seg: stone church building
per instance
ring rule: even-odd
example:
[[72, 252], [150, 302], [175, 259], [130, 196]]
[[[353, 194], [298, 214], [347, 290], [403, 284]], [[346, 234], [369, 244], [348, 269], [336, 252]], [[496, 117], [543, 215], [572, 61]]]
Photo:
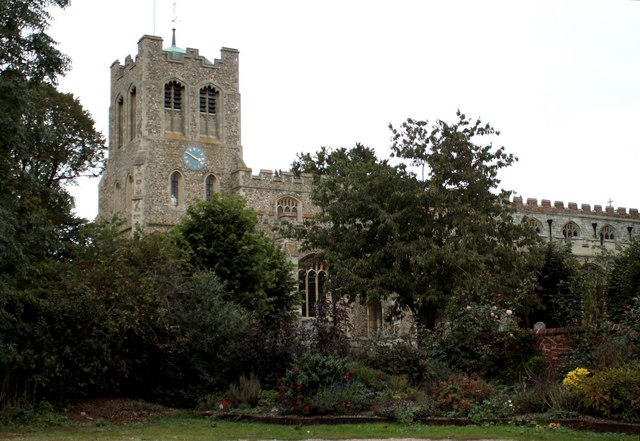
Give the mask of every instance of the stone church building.
[[[110, 218], [115, 215], [125, 220], [123, 232], [132, 232], [137, 226], [146, 231], [164, 230], [178, 223], [189, 205], [218, 192], [242, 196], [258, 214], [262, 226], [267, 229], [282, 220], [300, 223], [314, 215], [314, 208], [310, 201], [311, 176], [296, 177], [290, 172], [275, 173], [269, 170], [261, 170], [256, 174], [244, 163], [241, 139], [241, 102], [239, 86], [239, 51], [222, 47], [220, 58], [210, 61], [193, 48], [164, 47], [161, 37], [145, 35], [138, 41], [138, 54], [134, 59], [127, 55], [123, 64], [117, 61], [111, 65], [111, 95], [109, 118], [109, 157], [99, 188], [99, 218]], [[587, 259], [603, 247], [616, 251], [640, 232], [638, 209], [580, 206], [542, 200], [540, 205], [533, 199], [514, 198], [516, 221], [527, 223], [547, 240], [572, 240], [574, 253]], [[300, 253], [296, 243], [282, 240], [282, 244], [293, 264], [299, 268], [300, 287], [306, 294], [300, 310], [302, 317], [314, 316], [316, 303], [326, 272], [323, 266], [305, 265], [306, 256]], [[382, 305], [371, 304], [356, 314], [354, 337], [365, 337], [377, 332], [393, 333], [399, 330], [382, 321]]]

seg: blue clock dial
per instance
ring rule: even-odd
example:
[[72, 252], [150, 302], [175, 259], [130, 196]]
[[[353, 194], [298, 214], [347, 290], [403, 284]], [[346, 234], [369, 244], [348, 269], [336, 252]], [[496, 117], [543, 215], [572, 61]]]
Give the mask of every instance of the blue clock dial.
[[190, 146], [185, 149], [183, 155], [183, 160], [187, 168], [191, 170], [199, 170], [203, 169], [206, 164], [206, 156], [204, 152], [200, 147], [194, 146]]

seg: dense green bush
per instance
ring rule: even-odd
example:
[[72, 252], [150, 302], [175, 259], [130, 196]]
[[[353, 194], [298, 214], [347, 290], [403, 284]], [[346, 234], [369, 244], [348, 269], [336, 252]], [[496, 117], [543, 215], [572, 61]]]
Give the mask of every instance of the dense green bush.
[[439, 324], [434, 331], [428, 333], [424, 343], [429, 358], [443, 361], [456, 370], [485, 378], [492, 378], [514, 380], [524, 371], [528, 361], [537, 354], [534, 343], [534, 336], [527, 331], [519, 328], [511, 310], [487, 304], [483, 305], [473, 304], [459, 310], [452, 314], [448, 321]]
[[14, 290], [2, 297], [2, 313], [12, 318], [0, 328], [0, 340], [4, 346], [0, 360], [0, 380], [4, 382], [3, 407], [10, 397], [24, 396], [30, 389], [29, 402], [44, 399], [52, 401], [76, 399], [89, 396], [118, 394], [167, 401], [177, 404], [192, 404], [199, 394], [225, 386], [236, 379], [249, 351], [250, 318], [244, 309], [223, 299], [224, 287], [212, 273], [202, 273], [187, 277], [182, 271], [182, 262], [175, 246], [161, 235], [125, 237], [117, 233], [117, 226], [95, 227], [91, 226], [70, 251], [69, 258], [44, 265], [38, 281], [23, 291]]
[[185, 217], [173, 230], [174, 239], [184, 254], [190, 269], [196, 272], [202, 270], [214, 271], [225, 285], [228, 295], [227, 299], [239, 304], [254, 314], [256, 318], [269, 318], [279, 315], [292, 316], [294, 306], [297, 300], [293, 294], [294, 284], [290, 265], [282, 248], [274, 241], [257, 228], [258, 219], [254, 210], [247, 208], [244, 199], [216, 193], [210, 200], [200, 202], [190, 206]]
[[[334, 356], [308, 352], [294, 358], [293, 366], [287, 373], [281, 382], [279, 402], [285, 412], [304, 414], [350, 414], [369, 409], [376, 394], [375, 389], [365, 383], [373, 381], [372, 373], [362, 368], [350, 369], [346, 359]], [[356, 371], [362, 375], [362, 381], [355, 375]]]
[[415, 343], [407, 340], [401, 340], [392, 342], [382, 341], [373, 341], [366, 346], [360, 355], [361, 358], [366, 365], [380, 370], [389, 375], [406, 375], [411, 379], [412, 383], [417, 385], [424, 380], [427, 372], [427, 354], [418, 348]]
[[280, 387], [280, 402], [286, 410], [296, 413], [311, 411], [309, 400], [323, 388], [330, 387], [335, 384], [344, 384], [345, 376], [348, 375], [347, 360], [343, 358], [329, 355], [325, 356], [320, 354], [308, 352], [294, 357], [292, 365], [282, 380]]
[[610, 318], [614, 321], [618, 321], [632, 305], [633, 299], [638, 297], [640, 293], [640, 239], [634, 237], [630, 244], [619, 254], [613, 258], [613, 262], [609, 277], [607, 289], [607, 296]]
[[474, 407], [480, 405], [485, 400], [489, 399], [495, 392], [495, 387], [481, 379], [473, 379], [466, 376], [455, 376], [446, 381], [441, 383], [435, 397], [435, 406], [438, 413], [443, 416], [453, 417], [468, 416]]
[[640, 422], [640, 366], [636, 364], [606, 369], [595, 373], [592, 377], [586, 378], [582, 384], [575, 391], [579, 399], [579, 405], [582, 410], [596, 416], [619, 419], [630, 422]]

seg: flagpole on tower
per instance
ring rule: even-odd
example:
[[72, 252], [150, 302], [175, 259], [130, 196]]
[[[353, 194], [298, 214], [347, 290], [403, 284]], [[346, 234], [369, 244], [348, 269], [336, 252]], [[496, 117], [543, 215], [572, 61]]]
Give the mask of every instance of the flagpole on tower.
[[152, 35], [156, 35], [156, 0], [153, 0], [153, 25], [152, 27], [153, 31]]

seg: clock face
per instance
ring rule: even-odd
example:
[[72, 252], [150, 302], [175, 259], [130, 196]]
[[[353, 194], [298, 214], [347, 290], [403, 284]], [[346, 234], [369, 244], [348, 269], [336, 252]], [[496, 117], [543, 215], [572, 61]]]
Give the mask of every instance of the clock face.
[[206, 164], [206, 156], [203, 150], [199, 147], [194, 146], [190, 146], [185, 149], [183, 155], [183, 160], [187, 168], [191, 170], [199, 170], [203, 169]]

